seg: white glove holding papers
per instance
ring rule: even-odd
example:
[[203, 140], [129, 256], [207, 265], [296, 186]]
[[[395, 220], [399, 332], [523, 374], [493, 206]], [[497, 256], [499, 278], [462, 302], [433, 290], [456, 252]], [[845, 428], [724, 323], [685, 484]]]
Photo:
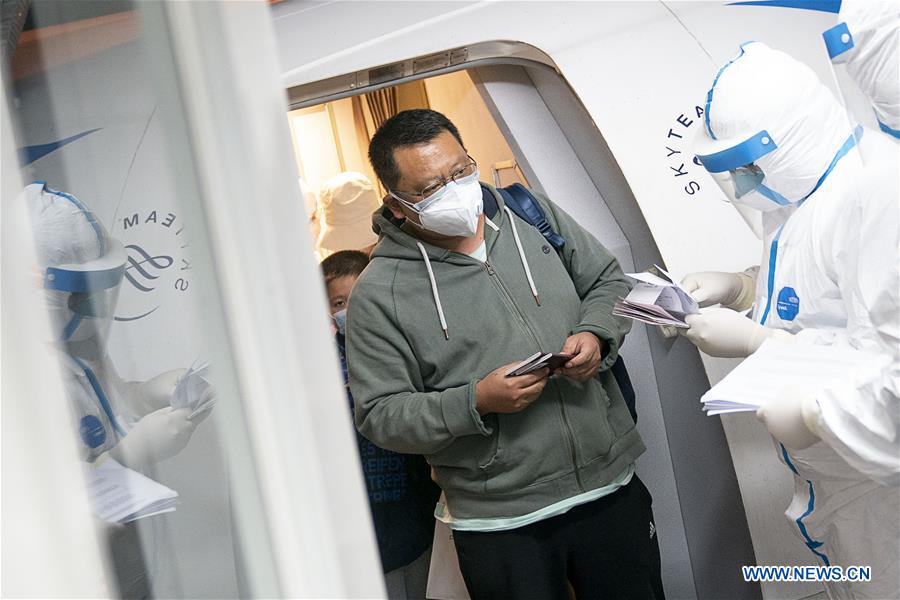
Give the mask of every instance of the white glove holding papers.
[[210, 412], [216, 401], [215, 390], [206, 378], [209, 370], [209, 363], [204, 363], [198, 367], [191, 366], [178, 380], [170, 400], [171, 408], [176, 409], [190, 409], [189, 418], [196, 423], [202, 421]]
[[723, 272], [697, 272], [688, 274], [682, 281], [681, 286], [696, 300], [700, 307], [705, 307], [717, 304], [736, 310], [747, 310], [753, 303], [756, 280], [746, 272], [737, 273]]
[[819, 441], [820, 437], [814, 426], [819, 411], [814, 392], [806, 386], [798, 385], [789, 385], [782, 390], [776, 399], [765, 402], [756, 412], [756, 416], [766, 427], [774, 438], [788, 447], [801, 450]]
[[625, 274], [638, 281], [627, 297], [618, 301], [613, 309], [613, 314], [653, 325], [686, 328], [685, 316], [699, 312], [698, 303], [665, 271], [656, 265], [655, 269], [659, 274], [649, 272]]
[[[810, 344], [793, 337], [791, 344], [779, 339], [770, 339], [700, 398], [703, 408], [709, 415], [737, 412], [754, 411], [766, 407], [759, 415], [762, 421], [770, 421], [774, 428], [778, 421], [777, 433], [795, 428], [781, 426], [789, 421], [796, 421], [796, 416], [789, 418], [781, 414], [775, 415], [775, 411], [801, 415], [805, 423], [809, 424], [802, 410], [803, 400], [836, 383], [856, 376], [880, 372], [888, 361], [887, 357], [858, 350], [849, 346]], [[790, 397], [799, 398], [800, 411], [783, 403]], [[790, 434], [791, 441], [798, 438]]]
[[690, 329], [679, 332], [684, 335], [701, 350], [710, 356], [732, 358], [742, 358], [754, 353], [768, 337], [775, 336], [791, 337], [789, 333], [760, 325], [743, 314], [728, 308], [718, 307], [709, 307], [701, 310], [699, 314], [687, 315], [685, 320]]

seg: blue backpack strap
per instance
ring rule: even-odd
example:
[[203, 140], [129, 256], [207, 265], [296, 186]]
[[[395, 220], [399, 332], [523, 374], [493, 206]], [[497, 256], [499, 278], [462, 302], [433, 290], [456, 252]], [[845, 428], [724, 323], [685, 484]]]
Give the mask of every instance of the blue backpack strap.
[[515, 183], [505, 188], [497, 188], [503, 198], [506, 205], [518, 216], [523, 220], [537, 228], [556, 250], [560, 251], [565, 245], [565, 239], [554, 230], [548, 221], [542, 208], [530, 191], [519, 183]]
[[[499, 208], [497, 200], [487, 187], [483, 184], [481, 184], [482, 190], [483, 212], [490, 219], [494, 219]], [[504, 200], [506, 200], [507, 196], [503, 194]]]

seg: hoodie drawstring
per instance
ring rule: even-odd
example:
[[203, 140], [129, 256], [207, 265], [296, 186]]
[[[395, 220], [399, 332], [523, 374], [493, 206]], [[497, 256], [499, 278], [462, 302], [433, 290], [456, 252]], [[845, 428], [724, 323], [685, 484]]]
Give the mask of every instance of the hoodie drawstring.
[[514, 238], [522, 265], [525, 271], [528, 282], [534, 298], [538, 306], [540, 306], [539, 296], [520, 240], [515, 223], [515, 219], [511, 210], [507, 206], [503, 206], [504, 210], [507, 212], [513, 232]]
[[[433, 298], [437, 311], [440, 323], [445, 339], [449, 341], [449, 333], [436, 282], [430, 260], [422, 243], [417, 241], [416, 244], [423, 258], [429, 277]], [[532, 293], [537, 305], [541, 307], [539, 296], [518, 233], [515, 223], [515, 219], [510, 209], [504, 206], [503, 208], [508, 214], [520, 260], [525, 272]], [[499, 229], [492, 223], [491, 225], [496, 229]]]
[[425, 249], [421, 242], [416, 242], [425, 263], [430, 281], [433, 297], [437, 310], [441, 326], [446, 340], [449, 340], [448, 328], [446, 322], [437, 286], [429, 258]]

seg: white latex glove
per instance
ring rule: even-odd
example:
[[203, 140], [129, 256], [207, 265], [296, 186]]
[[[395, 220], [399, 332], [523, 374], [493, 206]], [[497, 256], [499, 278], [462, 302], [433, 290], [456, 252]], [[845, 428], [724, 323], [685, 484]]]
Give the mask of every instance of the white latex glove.
[[137, 384], [138, 397], [136, 400], [139, 405], [135, 407], [137, 413], [143, 416], [160, 409], [169, 406], [171, 397], [179, 380], [185, 373], [186, 369], [176, 369], [161, 373], [152, 378]]
[[755, 279], [746, 272], [737, 273], [717, 272], [695, 272], [687, 275], [682, 281], [681, 285], [698, 303], [702, 307], [718, 304], [737, 310], [746, 310], [753, 304], [755, 289]]
[[167, 407], [149, 414], [139, 420], [123, 439], [110, 451], [110, 455], [122, 464], [131, 468], [142, 468], [150, 464], [162, 461], [179, 453], [188, 443], [196, 427], [196, 423], [189, 418], [190, 409], [174, 409]]
[[686, 316], [685, 321], [690, 327], [686, 330], [681, 328], [678, 332], [684, 335], [701, 350], [710, 356], [730, 358], [742, 358], [754, 353], [768, 337], [776, 336], [789, 338], [793, 337], [789, 333], [765, 327], [731, 309], [718, 307], [702, 308], [700, 313]]
[[756, 412], [756, 416], [766, 427], [774, 438], [786, 446], [798, 450], [806, 448], [820, 440], [816, 425], [819, 411], [818, 405], [812, 392], [799, 386], [789, 386], [780, 392], [777, 398], [761, 406]]

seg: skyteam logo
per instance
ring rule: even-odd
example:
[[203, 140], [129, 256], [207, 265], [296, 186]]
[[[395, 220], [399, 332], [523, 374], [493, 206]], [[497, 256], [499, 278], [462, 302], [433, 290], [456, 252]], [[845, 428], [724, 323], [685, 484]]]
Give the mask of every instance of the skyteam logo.
[[691, 110], [675, 117], [666, 134], [664, 143], [666, 158], [669, 163], [669, 173], [675, 180], [686, 195], [692, 196], [700, 191], [701, 187], [696, 174], [698, 168], [701, 173], [703, 168], [698, 159], [693, 154], [690, 147], [692, 138], [697, 127], [702, 127], [704, 109], [700, 106], [696, 106]]
[[123, 284], [115, 317], [116, 321], [135, 321], [145, 318], [159, 310], [172, 296], [186, 293], [190, 288], [191, 264], [185, 255], [188, 246], [184, 233], [184, 226], [174, 212], [151, 210], [144, 212], [136, 212], [116, 220], [113, 236], [121, 240], [128, 254]]

